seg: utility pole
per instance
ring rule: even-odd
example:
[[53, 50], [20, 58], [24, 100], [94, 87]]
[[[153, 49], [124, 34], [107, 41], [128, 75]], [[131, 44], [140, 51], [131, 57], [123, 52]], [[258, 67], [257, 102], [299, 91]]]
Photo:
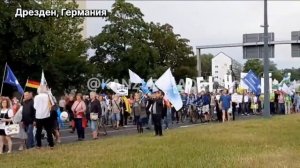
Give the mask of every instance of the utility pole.
[[264, 60], [264, 89], [264, 101], [263, 116], [266, 117], [270, 117], [270, 98], [269, 81], [269, 62], [268, 45], [268, 21], [267, 4], [267, 0], [264, 0]]

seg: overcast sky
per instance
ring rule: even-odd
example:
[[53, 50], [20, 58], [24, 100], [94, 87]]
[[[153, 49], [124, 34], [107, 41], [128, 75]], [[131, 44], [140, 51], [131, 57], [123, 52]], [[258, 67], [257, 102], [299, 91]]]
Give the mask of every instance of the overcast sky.
[[[171, 24], [174, 28], [174, 32], [180, 34], [182, 37], [190, 40], [190, 45], [195, 49], [196, 46], [203, 45], [217, 44], [238, 43], [242, 43], [242, 35], [248, 33], [263, 33], [263, 29], [259, 26], [263, 24], [263, 1], [127, 1], [140, 8], [144, 16], [145, 21], [151, 21]], [[269, 28], [269, 32], [275, 32], [275, 40], [291, 40], [291, 31], [300, 31], [300, 1], [270, 1], [268, 4]], [[300, 58], [291, 58], [291, 45], [277, 45], [275, 48], [275, 59], [271, 59], [278, 65], [278, 68], [300, 68]], [[242, 63], [246, 62], [242, 57], [242, 47], [236, 48], [228, 48], [210, 49], [202, 50], [202, 53], [211, 53], [215, 55], [221, 51]], [[88, 36], [94, 36], [101, 32], [102, 28], [106, 23], [103, 18], [87, 18], [87, 32]], [[87, 9], [106, 9], [110, 10], [114, 1], [98, 1], [92, 0], [87, 2]]]

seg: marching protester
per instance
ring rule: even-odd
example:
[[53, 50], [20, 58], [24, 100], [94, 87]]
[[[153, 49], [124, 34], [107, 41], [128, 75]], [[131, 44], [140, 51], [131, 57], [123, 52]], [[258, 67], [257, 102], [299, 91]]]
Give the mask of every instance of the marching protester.
[[143, 119], [147, 117], [146, 110], [146, 105], [144, 100], [141, 100], [141, 97], [139, 93], [135, 93], [134, 96], [134, 100], [132, 109], [135, 115], [135, 119], [137, 127], [138, 134], [139, 133], [143, 133]]
[[256, 95], [254, 94], [252, 94], [251, 97], [251, 109], [253, 110], [253, 114], [259, 114], [257, 110], [258, 110], [258, 99]]
[[87, 120], [87, 125], [91, 124], [90, 123], [90, 99], [89, 95], [83, 95], [83, 100], [86, 106], [85, 116], [86, 122]]
[[92, 135], [93, 139], [98, 139], [98, 120], [100, 119], [101, 115], [101, 106], [99, 101], [96, 97], [96, 92], [90, 92], [90, 99], [91, 97], [90, 106], [90, 126], [91, 124]]
[[[105, 98], [104, 100], [104, 95], [100, 95], [98, 98], [98, 99], [100, 103], [101, 111], [101, 115], [104, 116], [106, 122], [108, 121], [108, 119], [109, 113], [107, 104]], [[107, 123], [103, 123], [106, 124], [107, 124]]]
[[13, 100], [13, 106], [15, 106], [15, 109], [13, 109], [14, 115], [12, 118], [12, 120], [14, 124], [19, 124], [20, 129], [18, 134], [15, 134], [10, 137], [14, 138], [22, 140], [21, 141], [20, 145], [18, 150], [20, 151], [24, 150], [24, 147], [26, 150], [26, 143], [27, 135], [24, 129], [24, 127], [21, 121], [22, 121], [22, 115], [23, 107], [16, 98], [14, 99]]
[[124, 96], [123, 97], [125, 105], [124, 110], [124, 125], [127, 126], [128, 124], [128, 118], [129, 118], [131, 114], [131, 109], [132, 111], [131, 106], [131, 100], [127, 98]]
[[69, 118], [69, 125], [71, 126], [71, 130], [70, 133], [74, 133], [75, 129], [75, 123], [74, 114], [72, 110], [72, 107], [74, 103], [74, 95], [72, 94], [71, 93], [68, 97], [66, 105], [66, 110], [68, 114]]
[[216, 96], [216, 106], [217, 118], [219, 122], [223, 122], [222, 108], [221, 105], [220, 100], [220, 96], [219, 92]]
[[279, 110], [279, 114], [285, 114], [285, 97], [283, 93], [283, 92], [280, 91], [278, 97], [278, 102]]
[[123, 97], [120, 97], [120, 105], [119, 103], [121, 111], [120, 114], [120, 119], [119, 126], [122, 127], [124, 126], [124, 118], [126, 107], [126, 103], [124, 99], [125, 96], [121, 96]]
[[162, 115], [165, 126], [164, 130], [165, 128], [165, 130], [169, 129], [169, 122], [171, 119], [170, 120], [172, 113], [172, 106], [169, 100], [165, 99], [164, 100], [163, 114]]
[[211, 99], [209, 93], [202, 92], [201, 95], [203, 103], [203, 105], [202, 110], [205, 118], [205, 122], [207, 122], [211, 121], [211, 116], [209, 111], [211, 110], [209, 109], [210, 103], [211, 100], [209, 99]]
[[152, 104], [150, 109], [151, 109], [152, 116], [154, 127], [155, 132], [155, 136], [162, 136], [162, 121], [163, 103], [163, 99], [164, 95], [162, 91], [157, 91], [155, 94], [155, 96]]
[[295, 107], [295, 112], [298, 113], [300, 112], [300, 92], [298, 92], [294, 97], [294, 102], [293, 100]]
[[59, 127], [58, 118], [60, 113], [60, 109], [61, 108], [57, 107], [57, 105], [53, 105], [51, 108], [50, 112], [50, 116], [52, 125], [52, 134], [53, 134], [55, 138], [55, 142], [57, 143], [61, 143], [60, 136]]
[[113, 94], [112, 101], [112, 116], [113, 126], [115, 129], [119, 129], [120, 116], [121, 110], [120, 104], [121, 100], [120, 102], [120, 98], [119, 96], [115, 94], [114, 96]]
[[231, 107], [231, 97], [232, 96], [228, 95], [228, 91], [226, 89], [224, 92], [223, 90], [223, 94], [220, 98], [221, 107], [220, 108], [222, 111], [222, 122], [225, 122], [226, 120], [229, 121], [229, 116], [228, 111]]
[[285, 94], [285, 114], [290, 114], [291, 112], [291, 106], [292, 102], [291, 98], [289, 94]]
[[50, 111], [52, 107], [52, 104], [50, 108], [49, 106], [50, 100], [47, 89], [46, 88], [44, 85], [42, 85], [38, 88], [37, 92], [38, 94], [34, 99], [34, 107], [36, 111], [36, 117], [35, 115], [36, 121], [36, 137], [37, 149], [40, 149], [42, 145], [41, 138], [42, 140], [42, 136], [41, 136], [43, 128], [46, 130], [47, 134], [47, 138], [50, 148], [53, 149], [54, 145], [52, 134], [52, 129], [53, 123], [50, 117]]
[[72, 113], [73, 111], [75, 121], [75, 125], [77, 132], [78, 137], [78, 141], [81, 141], [85, 139], [85, 130], [84, 130], [86, 126], [86, 120], [85, 116], [86, 110], [87, 109], [86, 106], [85, 102], [83, 101], [83, 97], [81, 93], [78, 93], [76, 96], [76, 100], [72, 106]]
[[5, 126], [12, 123], [13, 112], [11, 108], [11, 104], [9, 99], [7, 98], [2, 98], [0, 106], [1, 111], [0, 114], [0, 154], [3, 154], [3, 146], [6, 139], [8, 146], [8, 152], [6, 153], [11, 153], [12, 151], [12, 141], [11, 136], [7, 135], [6, 136], [5, 130]]
[[215, 93], [211, 93], [210, 100], [210, 121], [214, 120], [214, 113], [216, 105], [216, 97]]
[[35, 146], [35, 141], [33, 133], [33, 128], [35, 125], [35, 112], [34, 103], [32, 98], [32, 94], [28, 92], [25, 92], [24, 94], [23, 103], [22, 116], [22, 120], [23, 126], [27, 134], [27, 139], [26, 143], [27, 149], [32, 148]]

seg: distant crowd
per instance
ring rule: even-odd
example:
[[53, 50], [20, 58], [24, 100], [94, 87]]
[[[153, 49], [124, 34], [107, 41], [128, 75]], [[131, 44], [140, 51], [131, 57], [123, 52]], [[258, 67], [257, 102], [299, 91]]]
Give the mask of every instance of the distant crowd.
[[[25, 92], [21, 101], [16, 98], [0, 97], [0, 107], [1, 111], [0, 118], [0, 151], [1, 155], [5, 151], [12, 152], [12, 138], [22, 140], [18, 150], [33, 148], [41, 149], [42, 145], [43, 129], [51, 150], [56, 143], [61, 143], [60, 134], [61, 122], [68, 123], [71, 134], [77, 132], [78, 141], [82, 141], [86, 138], [85, 131], [86, 127], [92, 130], [92, 139], [98, 139], [101, 135], [101, 128], [106, 135], [106, 127], [109, 126], [115, 129], [119, 129], [124, 126], [131, 124], [136, 125], [137, 133], [143, 133], [145, 129], [154, 129], [155, 136], [163, 136], [163, 130], [169, 129], [170, 124], [189, 122], [191, 123], [216, 121], [223, 122], [236, 119], [236, 116], [260, 115], [263, 108], [263, 95], [258, 96], [243, 90], [241, 101], [232, 100], [232, 96], [239, 93], [230, 94], [225, 90], [218, 93], [201, 92], [197, 94], [190, 94], [182, 93], [181, 97], [183, 105], [181, 109], [176, 111], [171, 102], [167, 100], [165, 95], [161, 90], [150, 94], [143, 94], [139, 92], [134, 93], [127, 96], [122, 96], [115, 94], [108, 94], [92, 92], [88, 95], [84, 95], [80, 93], [74, 94], [64, 95], [57, 101], [53, 96], [49, 95], [46, 87], [40, 86], [38, 89], [38, 93], [35, 97], [32, 92]], [[271, 92], [270, 98], [271, 100], [270, 104], [271, 114], [289, 114], [293, 112], [300, 112], [300, 96], [298, 92], [291, 96], [280, 91]], [[19, 133], [12, 135], [6, 135], [5, 127], [13, 124], [19, 124], [20, 128]]]

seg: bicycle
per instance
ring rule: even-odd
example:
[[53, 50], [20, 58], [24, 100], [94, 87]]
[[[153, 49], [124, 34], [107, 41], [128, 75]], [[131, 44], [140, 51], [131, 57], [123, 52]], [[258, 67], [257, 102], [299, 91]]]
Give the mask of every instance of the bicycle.
[[184, 123], [188, 116], [188, 106], [185, 105], [185, 107], [184, 105], [180, 111], [180, 119], [182, 123]]
[[201, 123], [202, 123], [206, 120], [204, 119], [205, 117], [203, 111], [203, 105], [197, 105], [196, 107], [196, 111], [198, 118], [198, 120], [199, 118]]

